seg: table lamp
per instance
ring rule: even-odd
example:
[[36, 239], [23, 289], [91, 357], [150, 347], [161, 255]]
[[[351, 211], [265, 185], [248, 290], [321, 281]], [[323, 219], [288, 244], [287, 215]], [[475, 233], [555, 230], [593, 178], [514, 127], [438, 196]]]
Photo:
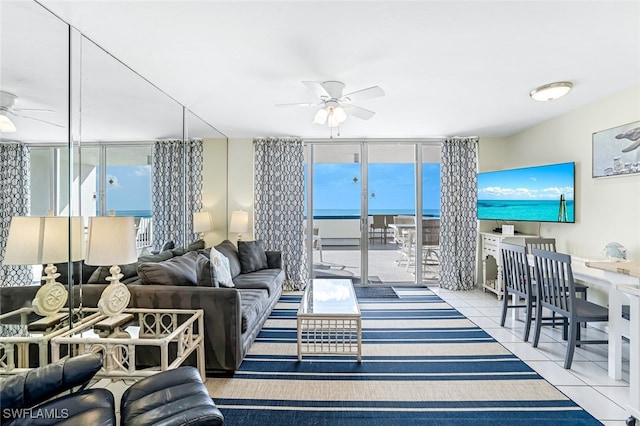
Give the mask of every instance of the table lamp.
[[212, 229], [212, 224], [211, 217], [209, 212], [195, 212], [193, 215], [193, 228], [194, 232], [200, 232], [200, 239], [204, 239], [204, 233]]
[[248, 216], [248, 212], [240, 210], [232, 212], [230, 224], [230, 232], [237, 233], [238, 235], [238, 240], [241, 240], [242, 234], [248, 232], [249, 220]]
[[46, 275], [41, 278], [46, 282], [38, 291], [32, 303], [33, 309], [35, 313], [52, 320], [61, 315], [60, 310], [66, 304], [68, 296], [66, 287], [55, 280], [60, 276], [53, 263], [82, 261], [84, 249], [84, 233], [82, 217], [47, 217], [26, 216], [22, 217], [12, 217], [3, 264], [8, 265], [24, 265], [47, 264], [44, 270]]
[[89, 223], [85, 264], [97, 266], [111, 266], [109, 271], [111, 275], [105, 279], [110, 283], [103, 292], [98, 303], [99, 312], [117, 321], [129, 315], [122, 315], [122, 311], [127, 308], [130, 298], [130, 293], [126, 286], [119, 281], [122, 277], [121, 268], [117, 265], [129, 264], [137, 261], [136, 240], [134, 217], [129, 217], [102, 216], [100, 217], [89, 217]]

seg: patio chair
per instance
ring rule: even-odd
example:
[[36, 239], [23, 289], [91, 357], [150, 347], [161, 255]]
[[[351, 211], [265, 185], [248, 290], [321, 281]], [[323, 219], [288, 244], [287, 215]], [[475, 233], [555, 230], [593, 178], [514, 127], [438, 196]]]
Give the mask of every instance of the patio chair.
[[429, 268], [438, 267], [439, 263], [439, 253], [440, 219], [434, 218], [422, 219], [422, 256], [423, 272]]
[[393, 228], [394, 230], [394, 242], [400, 246], [399, 257], [397, 261], [399, 266], [401, 265], [402, 261], [406, 259], [407, 263], [407, 271], [408, 269], [412, 250], [412, 246], [415, 240], [415, 217], [411, 216], [404, 216], [400, 215], [394, 217], [394, 225], [400, 225]]
[[386, 244], [387, 225], [385, 219], [385, 215], [372, 215], [372, 221], [369, 226], [369, 238], [375, 243], [376, 231], [379, 231], [380, 235], [380, 243], [384, 242]]
[[312, 232], [313, 249], [315, 249], [319, 251], [320, 262], [323, 262], [322, 243], [322, 239], [319, 234], [319, 227], [313, 227]]
[[536, 282], [537, 303], [536, 308], [536, 316], [533, 347], [538, 346], [542, 321], [542, 309], [545, 308], [568, 319], [569, 329], [567, 348], [564, 364], [564, 369], [569, 369], [572, 363], [575, 347], [584, 344], [606, 344], [608, 340], [583, 340], [579, 338], [579, 324], [583, 322], [608, 322], [608, 309], [598, 305], [576, 297], [574, 280], [571, 265], [571, 256], [569, 255], [546, 250], [532, 249]]

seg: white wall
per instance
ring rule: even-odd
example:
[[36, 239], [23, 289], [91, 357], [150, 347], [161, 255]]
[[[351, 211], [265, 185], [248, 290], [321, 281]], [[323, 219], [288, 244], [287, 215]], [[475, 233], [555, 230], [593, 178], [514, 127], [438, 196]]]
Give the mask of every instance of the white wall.
[[232, 211], [241, 209], [249, 212], [250, 231], [242, 236], [243, 240], [253, 240], [253, 207], [254, 183], [253, 150], [252, 139], [246, 139], [208, 139], [204, 140], [203, 191], [203, 210], [211, 212], [213, 220], [213, 230], [205, 234], [205, 239], [207, 247], [215, 245], [227, 238], [234, 242], [237, 238], [237, 234], [231, 234], [227, 231]]
[[[558, 251], [564, 251], [580, 257], [591, 258], [602, 256], [602, 251], [607, 242], [616, 241], [628, 248], [630, 259], [640, 260], [640, 174], [626, 176], [592, 179], [592, 133], [640, 120], [640, 84], [525, 130], [508, 138], [508, 143], [481, 140], [480, 170], [514, 168], [551, 163], [576, 162], [576, 187], [575, 192], [576, 224], [541, 223], [540, 235], [557, 238]], [[538, 232], [538, 224], [516, 223], [516, 228], [524, 232]], [[497, 168], [495, 158], [500, 158]]]
[[228, 184], [227, 175], [227, 139], [205, 139], [203, 142], [203, 206], [202, 211], [207, 211], [211, 213], [213, 227], [212, 231], [205, 233], [205, 238], [206, 246], [209, 247], [217, 244], [226, 238], [227, 234], [228, 213], [227, 202], [227, 188]]

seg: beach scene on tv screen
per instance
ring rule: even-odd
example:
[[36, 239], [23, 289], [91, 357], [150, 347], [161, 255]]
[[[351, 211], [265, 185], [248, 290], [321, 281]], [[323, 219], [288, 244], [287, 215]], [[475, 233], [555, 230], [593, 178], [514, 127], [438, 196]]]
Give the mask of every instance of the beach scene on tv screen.
[[569, 163], [549, 165], [482, 173], [478, 173], [478, 218], [487, 220], [559, 222], [574, 222], [574, 163]]

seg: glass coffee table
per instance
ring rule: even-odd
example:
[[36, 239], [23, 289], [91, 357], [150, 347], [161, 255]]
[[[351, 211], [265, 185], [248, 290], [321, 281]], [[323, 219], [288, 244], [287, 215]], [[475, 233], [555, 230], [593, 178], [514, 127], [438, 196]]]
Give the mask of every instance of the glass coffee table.
[[312, 279], [309, 283], [304, 293], [297, 315], [297, 344], [298, 360], [301, 361], [303, 355], [343, 355], [356, 356], [359, 363], [362, 358], [362, 325], [361, 316], [351, 279]]

